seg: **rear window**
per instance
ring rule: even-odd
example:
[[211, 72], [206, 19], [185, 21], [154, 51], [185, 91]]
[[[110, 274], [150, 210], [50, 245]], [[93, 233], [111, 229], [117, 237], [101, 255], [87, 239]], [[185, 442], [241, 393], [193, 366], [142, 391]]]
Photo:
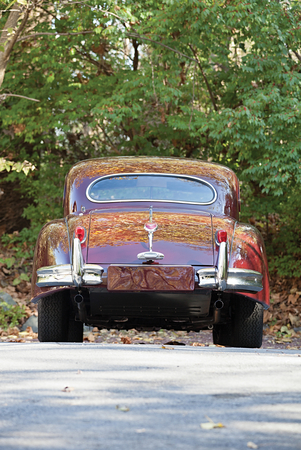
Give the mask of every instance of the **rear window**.
[[174, 202], [198, 204], [209, 204], [215, 201], [216, 197], [216, 191], [209, 183], [194, 177], [179, 176], [164, 174], [120, 174], [118, 175], [106, 176], [94, 181], [87, 189], [87, 196], [90, 201], [97, 202], [136, 201], [147, 201], [152, 200], [166, 202]]

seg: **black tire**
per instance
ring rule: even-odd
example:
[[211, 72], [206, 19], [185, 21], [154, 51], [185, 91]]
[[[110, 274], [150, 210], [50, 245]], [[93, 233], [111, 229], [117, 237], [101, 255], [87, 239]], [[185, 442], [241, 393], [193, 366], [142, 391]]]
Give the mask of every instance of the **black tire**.
[[256, 348], [260, 348], [262, 344], [263, 324], [263, 306], [259, 303], [243, 298], [235, 300], [232, 321], [232, 346], [235, 347]]
[[232, 324], [230, 323], [228, 324], [217, 324], [213, 325], [213, 343], [217, 345], [230, 346], [232, 345]]
[[68, 299], [61, 293], [57, 293], [45, 298], [40, 299], [38, 303], [38, 338], [40, 342], [63, 342], [67, 341], [69, 316]]
[[69, 321], [68, 332], [67, 341], [70, 342], [83, 342], [83, 323], [70, 318]]

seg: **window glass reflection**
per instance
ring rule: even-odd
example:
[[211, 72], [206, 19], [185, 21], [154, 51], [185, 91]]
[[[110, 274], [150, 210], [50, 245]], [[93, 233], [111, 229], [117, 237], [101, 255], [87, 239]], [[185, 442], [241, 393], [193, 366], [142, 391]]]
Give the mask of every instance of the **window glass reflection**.
[[105, 201], [132, 200], [138, 201], [149, 200], [170, 201], [179, 202], [208, 203], [212, 202], [215, 196], [213, 188], [201, 181], [184, 177], [178, 177], [174, 176], [142, 174], [136, 175], [121, 175], [103, 178], [97, 181], [89, 187], [88, 195], [92, 200], [101, 202]]

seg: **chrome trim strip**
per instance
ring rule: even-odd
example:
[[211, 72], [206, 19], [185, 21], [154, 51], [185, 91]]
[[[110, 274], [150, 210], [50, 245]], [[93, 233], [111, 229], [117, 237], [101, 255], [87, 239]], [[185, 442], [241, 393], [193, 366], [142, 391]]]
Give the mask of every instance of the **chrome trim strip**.
[[[209, 205], [215, 202], [217, 198], [217, 192], [215, 188], [210, 183], [206, 181], [201, 178], [196, 177], [187, 175], [174, 174], [160, 173], [154, 173], [146, 172], [140, 173], [119, 173], [107, 175], [99, 178], [90, 183], [86, 190], [86, 196], [88, 200], [94, 203], [118, 203], [123, 202], [121, 203], [130, 202], [149, 202], [172, 203], [182, 204], [203, 205]], [[117, 176], [131, 176], [133, 175], [141, 175], [158, 176], [158, 175], [170, 177], [184, 178], [193, 180], [204, 184], [210, 187], [214, 193], [214, 197], [212, 201], [208, 202], [190, 202], [171, 200], [142, 199], [134, 200], [136, 199], [116, 200], [110, 200], [100, 201], [92, 199], [89, 194], [90, 189], [92, 188], [94, 184], [103, 179], [109, 178]]]

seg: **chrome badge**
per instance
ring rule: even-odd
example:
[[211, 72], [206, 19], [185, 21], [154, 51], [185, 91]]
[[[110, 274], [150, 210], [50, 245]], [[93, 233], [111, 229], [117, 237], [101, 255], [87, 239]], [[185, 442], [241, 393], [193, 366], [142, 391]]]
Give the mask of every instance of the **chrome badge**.
[[149, 251], [140, 253], [137, 256], [138, 259], [145, 260], [160, 260], [164, 258], [164, 254], [157, 252], [152, 251], [153, 233], [158, 229], [158, 225], [155, 221], [154, 223], [152, 217], [153, 213], [152, 206], [150, 208], [150, 213], [149, 222], [148, 222], [144, 225], [144, 229], [148, 232], [149, 244]]

